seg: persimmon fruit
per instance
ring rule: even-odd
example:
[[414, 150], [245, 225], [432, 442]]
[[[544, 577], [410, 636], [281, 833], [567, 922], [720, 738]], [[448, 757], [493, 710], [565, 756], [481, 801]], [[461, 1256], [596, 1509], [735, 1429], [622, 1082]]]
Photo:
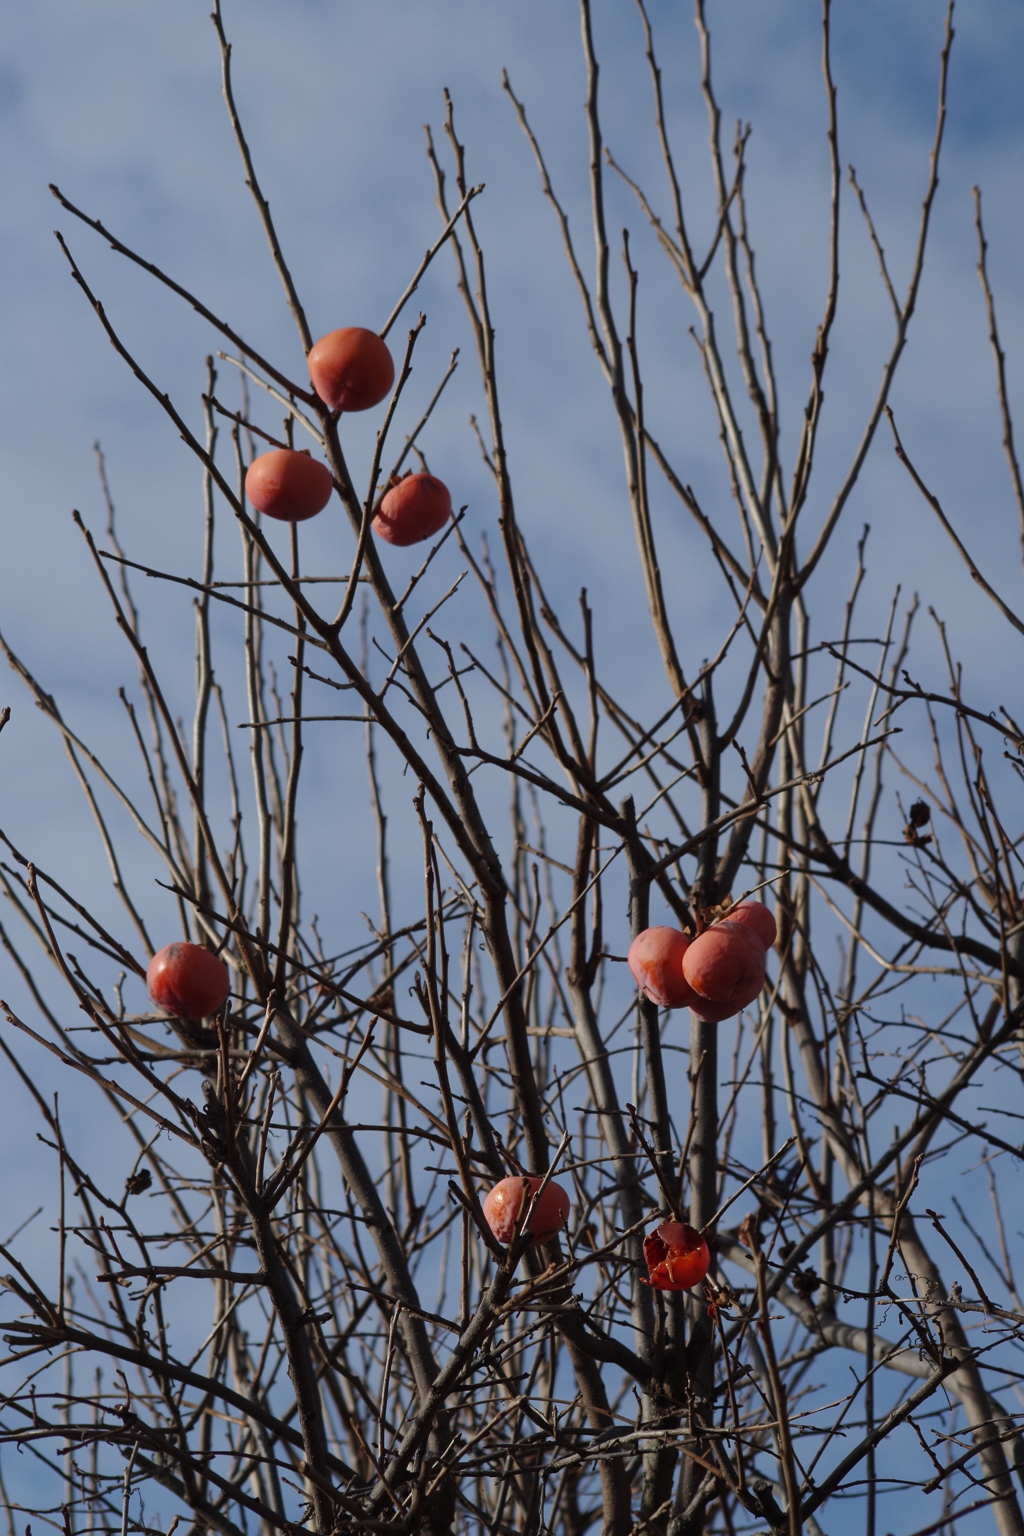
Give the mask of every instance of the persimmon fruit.
[[631, 943], [627, 958], [629, 968], [641, 992], [658, 1006], [671, 1009], [685, 1007], [701, 1001], [683, 975], [683, 958], [690, 943], [688, 937], [679, 930], [666, 926], [653, 926], [642, 931]]
[[303, 521], [319, 513], [327, 504], [333, 488], [333, 478], [328, 468], [305, 452], [288, 449], [275, 449], [258, 456], [250, 465], [245, 478], [246, 495], [251, 504], [267, 516], [287, 522]]
[[146, 978], [149, 995], [157, 1005], [173, 1015], [194, 1021], [198, 1021], [217, 1013], [227, 1000], [230, 989], [229, 971], [223, 960], [204, 947], [185, 941], [167, 945], [155, 954], [149, 964]]
[[[762, 990], [765, 979], [766, 949], [756, 931], [747, 924], [726, 919], [707, 929], [689, 945], [683, 959], [683, 976], [699, 997], [715, 1005], [729, 1005], [732, 1013], [752, 1002]], [[701, 1004], [698, 1000], [695, 1008], [702, 1017]]]
[[702, 1022], [718, 1024], [734, 1016], [744, 1004], [738, 1004], [734, 1002], [715, 1002], [701, 998], [698, 993], [693, 993], [693, 1002], [689, 1005], [692, 1014]]
[[777, 937], [777, 925], [771, 912], [763, 903], [750, 899], [730, 908], [727, 914], [727, 921], [744, 924], [752, 929], [759, 937], [767, 950], [774, 945]]
[[[506, 1176], [490, 1190], [483, 1203], [483, 1214], [496, 1238], [506, 1244], [512, 1241], [517, 1219], [525, 1201], [529, 1202], [543, 1182], [541, 1176]], [[567, 1223], [570, 1210], [570, 1199], [564, 1188], [554, 1181], [549, 1181], [529, 1217], [528, 1230], [533, 1245], [545, 1242], [557, 1235]]]
[[385, 541], [397, 546], [406, 546], [421, 542], [438, 532], [450, 518], [452, 506], [450, 493], [445, 483], [425, 472], [405, 476], [389, 489], [383, 497], [372, 525], [374, 532]]
[[375, 332], [359, 327], [347, 327], [329, 332], [315, 343], [306, 357], [310, 378], [318, 397], [333, 410], [349, 412], [366, 410], [379, 403], [390, 392], [395, 376], [394, 362], [386, 343]]
[[645, 1238], [643, 1247], [650, 1278], [646, 1282], [650, 1287], [665, 1291], [682, 1291], [697, 1285], [706, 1277], [710, 1264], [710, 1255], [707, 1243], [701, 1233], [687, 1223], [669, 1220], [663, 1223]]

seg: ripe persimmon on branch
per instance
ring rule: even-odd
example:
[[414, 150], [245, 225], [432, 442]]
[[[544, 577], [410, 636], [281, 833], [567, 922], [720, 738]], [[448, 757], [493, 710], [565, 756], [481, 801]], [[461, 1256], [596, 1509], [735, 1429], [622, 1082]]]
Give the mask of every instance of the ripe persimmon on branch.
[[[837, 482], [818, 451], [840, 299], [841, 138], [828, 0], [823, 5], [826, 279], [795, 451], [790, 454], [747, 193], [749, 128], [740, 126], [728, 167], [704, 0], [695, 7], [710, 143], [711, 233], [702, 247], [685, 201], [654, 25], [637, 0], [655, 119], [656, 167], [623, 167], [606, 143], [591, 0], [580, 0], [593, 251], [586, 256], [523, 100], [503, 78], [554, 217], [625, 458], [621, 515], [632, 524], [642, 580], [641, 612], [595, 605], [540, 548], [504, 429], [505, 358], [516, 345], [492, 313], [476, 160], [446, 91], [442, 135], [426, 134], [441, 230], [378, 333], [348, 294], [318, 341], [235, 104], [231, 43], [214, 0], [228, 118], [309, 372], [294, 379], [202, 299], [56, 189], [60, 208], [192, 308], [232, 352], [208, 357], [197, 430], [107, 311], [71, 232], [56, 237], [104, 334], [202, 468], [200, 561], [189, 573], [165, 571], [122, 546], [101, 454], [106, 533], [74, 516], [139, 678], [121, 697], [137, 768], [77, 730], [33, 667], [30, 635], [0, 638], [9, 663], [60, 737], [95, 825], [122, 911], [102, 921], [65, 872], [38, 867], [31, 827], [1, 831], [0, 885], [20, 925], [0, 928], [7, 961], [0, 1048], [56, 1162], [53, 1252], [30, 1264], [6, 1242], [1, 1440], [34, 1458], [3, 1457], [0, 1493], [10, 1514], [65, 1532], [354, 1532], [681, 1536], [746, 1531], [900, 1528], [1024, 1533], [1016, 1230], [1003, 1202], [1023, 1152], [994, 1099], [1024, 1077], [1024, 926], [1019, 725], [974, 703], [943, 626], [908, 673], [919, 603], [894, 594], [879, 635], [857, 635], [868, 575], [865, 528], [841, 618], [829, 556], [887, 414], [899, 457], [992, 606], [994, 644], [1023, 623], [969, 555], [948, 500], [902, 446], [890, 398], [920, 293], [946, 119], [953, 6], [939, 51], [936, 123], [906, 288], [900, 298], [863, 185], [850, 174], [895, 322], [878, 389]], [[649, 253], [677, 278], [724, 453], [721, 486], [699, 494], [684, 479], [688, 425], [656, 438], [639, 334]], [[450, 260], [480, 375], [472, 432], [493, 491], [484, 508], [463, 501], [453, 434], [434, 435], [460, 353], [422, 390], [411, 366], [425, 315], [388, 343], [413, 292], [436, 281]], [[309, 775], [355, 742], [366, 761], [370, 860], [380, 906], [371, 920], [355, 910], [357, 878], [332, 874], [331, 930], [309, 915], [302, 876], [323, 866], [326, 833], [298, 816]], [[153, 639], [142, 594], [153, 580], [193, 601], [195, 708], [190, 726], [175, 714], [186, 652]], [[711, 636], [682, 623], [683, 578], [658, 559], [668, 500], [693, 521], [688, 588], [718, 582]], [[1021, 479], [979, 197], [975, 217], [1004, 444], [1018, 503]], [[341, 516], [342, 573], [310, 563], [300, 523]], [[623, 287], [615, 286], [611, 208], [622, 183], [654, 240], [622, 231]], [[602, 656], [627, 645], [646, 681], [625, 691]], [[82, 1151], [79, 1106], [109, 1128], [98, 1156]], [[725, 300], [735, 328], [727, 346], [715, 314]], [[375, 427], [360, 450], [354, 411]], [[55, 970], [36, 976], [32, 940]]]

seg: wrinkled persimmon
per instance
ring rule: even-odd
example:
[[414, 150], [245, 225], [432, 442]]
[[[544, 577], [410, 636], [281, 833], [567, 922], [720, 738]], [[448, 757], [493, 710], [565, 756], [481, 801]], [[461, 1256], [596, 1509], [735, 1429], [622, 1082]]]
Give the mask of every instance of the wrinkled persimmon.
[[245, 490], [249, 502], [263, 514], [276, 519], [291, 522], [303, 521], [319, 513], [329, 501], [333, 487], [333, 479], [329, 469], [306, 452], [287, 449], [274, 449], [255, 458], [246, 473]]
[[751, 928], [759, 937], [767, 950], [774, 945], [777, 937], [777, 927], [775, 919], [770, 910], [763, 903], [753, 900], [746, 900], [729, 909], [727, 916], [728, 922], [741, 923]]
[[332, 410], [350, 412], [366, 410], [379, 403], [389, 392], [394, 381], [394, 362], [386, 343], [375, 332], [359, 327], [348, 327], [332, 331], [318, 340], [308, 354], [307, 363], [311, 381], [318, 396]]
[[[483, 1201], [483, 1214], [496, 1238], [506, 1244], [511, 1242], [524, 1201], [528, 1204], [543, 1182], [541, 1176], [507, 1176], [494, 1186]], [[550, 1180], [536, 1203], [528, 1221], [528, 1230], [533, 1245], [545, 1242], [556, 1236], [567, 1225], [570, 1209], [570, 1199], [563, 1187]]]
[[663, 1223], [645, 1238], [643, 1247], [650, 1278], [644, 1282], [653, 1288], [665, 1291], [681, 1291], [697, 1285], [706, 1277], [710, 1264], [710, 1255], [707, 1243], [701, 1233], [687, 1223], [669, 1220]]
[[[717, 1006], [727, 1005], [735, 1012], [751, 1003], [762, 990], [765, 979], [766, 948], [751, 926], [726, 919], [707, 929], [690, 944], [683, 958], [683, 974], [688, 983], [700, 997]], [[700, 1013], [699, 1002], [695, 1006]]]
[[372, 525], [374, 532], [385, 541], [397, 546], [406, 546], [421, 542], [438, 532], [450, 518], [452, 506], [450, 492], [444, 483], [428, 473], [407, 474], [389, 489], [383, 497]]
[[629, 969], [643, 995], [659, 1006], [668, 1009], [686, 1007], [700, 1000], [683, 975], [683, 959], [690, 942], [689, 938], [679, 930], [666, 926], [655, 926], [643, 930], [631, 943], [627, 958]]
[[219, 1012], [228, 998], [230, 987], [229, 970], [222, 960], [204, 947], [187, 942], [178, 942], [165, 946], [154, 955], [147, 970], [146, 981], [150, 997], [157, 1005], [173, 1015], [193, 1021], [201, 1020]]

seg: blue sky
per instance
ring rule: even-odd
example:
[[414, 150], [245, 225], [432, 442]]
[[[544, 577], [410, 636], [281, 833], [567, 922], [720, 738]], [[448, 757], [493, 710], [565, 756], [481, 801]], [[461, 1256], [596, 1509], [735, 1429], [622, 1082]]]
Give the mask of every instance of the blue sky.
[[[266, 354], [301, 376], [302, 357], [244, 182], [219, 92], [219, 62], [206, 0], [140, 5], [131, 0], [35, 0], [0, 10], [0, 627], [89, 740], [127, 750], [115, 689], [135, 674], [69, 517], [74, 506], [99, 530], [103, 520], [91, 444], [103, 441], [124, 540], [135, 557], [178, 572], [196, 569], [200, 534], [200, 473], [161, 413], [114, 354], [71, 278], [51, 231], [59, 226], [138, 360], [197, 427], [205, 356], [219, 341], [199, 319], [60, 210], [46, 189], [49, 182], [199, 294]], [[585, 583], [599, 611], [598, 656], [613, 687], [627, 687], [652, 715], [664, 694], [647, 642], [616, 617], [644, 603], [625, 499], [618, 433], [534, 165], [499, 80], [503, 66], [528, 108], [590, 274], [583, 81], [576, 8], [566, 0], [225, 0], [238, 99], [263, 184], [316, 334], [343, 324], [380, 325], [439, 227], [421, 125], [441, 131], [443, 87], [451, 88], [472, 180], [487, 183], [476, 213], [487, 256], [509, 449], [521, 526], [568, 610]], [[992, 275], [1013, 398], [1024, 416], [1023, 9], [1016, 0], [963, 0], [957, 13], [942, 175], [918, 312], [893, 401], [905, 442], [982, 566], [1010, 603], [1021, 600], [1020, 537], [1005, 467], [976, 261], [971, 186], [983, 185]], [[715, 0], [708, 8], [726, 137], [735, 118], [752, 122], [748, 182], [751, 224], [780, 379], [786, 452], [792, 457], [826, 285], [824, 226], [828, 185], [818, 8], [806, 0]], [[944, 7], [935, 0], [836, 0], [833, 26], [842, 154], [864, 185], [899, 290], [905, 286], [932, 136]], [[896, 581], [946, 616], [973, 695], [988, 709], [1016, 690], [1018, 657], [880, 436], [823, 572], [817, 636], [838, 625], [857, 535], [872, 523], [865, 623], [886, 611]], [[628, 193], [609, 182], [609, 228], [630, 227], [641, 274], [639, 333], [651, 426], [724, 527], [733, 528], [717, 436], [688, 329], [692, 317]], [[0, 673], [0, 699], [14, 714], [0, 742], [0, 821], [14, 841], [107, 912], [108, 879], [55, 737], [12, 676]], [[892, 325], [860, 213], [843, 187], [840, 311], [833, 340], [812, 525], [842, 475], [879, 377]], [[426, 444], [432, 467], [448, 481], [474, 532], [494, 527], [495, 505], [466, 421], [481, 406], [469, 337], [444, 252], [416, 296], [429, 315], [414, 374], [414, 399], [425, 399], [456, 345], [463, 362]], [[606, 140], [666, 211], [638, 20], [631, 0], [595, 0]], [[373, 900], [361, 765], [311, 751], [306, 824], [328, 828], [311, 878], [318, 897], [331, 900], [341, 873], [353, 913]], [[695, 35], [687, 6], [651, 0], [676, 157], [699, 246], [714, 225]], [[719, 588], [692, 578], [696, 534], [656, 489], [661, 558], [690, 673], [715, 646], [723, 617]], [[192, 627], [187, 599], [148, 587], [147, 636], [162, 659], [185, 656]], [[347, 566], [350, 547], [337, 519], [303, 533], [311, 567]], [[359, 481], [372, 429], [359, 421], [346, 428]], [[190, 663], [180, 663], [175, 707], [189, 710]], [[924, 680], [943, 686], [936, 655], [925, 647]], [[128, 858], [132, 877], [150, 883], [150, 864]], [[232, 529], [219, 546], [226, 566], [236, 555]], [[619, 249], [612, 250], [617, 298], [623, 295]], [[0, 961], [6, 996], [20, 992]], [[729, 304], [715, 292], [723, 332]]]

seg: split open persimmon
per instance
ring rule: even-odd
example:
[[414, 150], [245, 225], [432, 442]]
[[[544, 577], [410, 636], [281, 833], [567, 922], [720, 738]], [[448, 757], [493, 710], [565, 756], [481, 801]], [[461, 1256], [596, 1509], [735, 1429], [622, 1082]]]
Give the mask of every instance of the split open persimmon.
[[653, 926], [642, 931], [631, 943], [627, 958], [629, 968], [641, 993], [660, 1007], [672, 1009], [698, 1004], [700, 999], [683, 975], [683, 958], [690, 943], [689, 938], [679, 930], [666, 926]]
[[751, 928], [759, 937], [767, 950], [774, 945], [777, 937], [777, 927], [775, 919], [770, 910], [763, 903], [753, 900], [746, 900], [729, 909], [726, 917], [729, 922], [741, 923]]
[[682, 1291], [697, 1285], [706, 1277], [710, 1264], [710, 1255], [707, 1243], [702, 1234], [687, 1223], [670, 1220], [663, 1223], [645, 1238], [643, 1247], [650, 1278], [644, 1282], [653, 1288], [665, 1291]]
[[246, 496], [252, 505], [269, 517], [288, 522], [303, 521], [319, 513], [327, 504], [333, 488], [333, 479], [329, 469], [306, 452], [287, 449], [274, 449], [257, 457], [249, 467], [245, 479]]
[[[718, 1007], [729, 1006], [725, 1018], [752, 1002], [764, 987], [766, 954], [765, 945], [752, 926], [726, 919], [708, 928], [690, 943], [683, 958], [682, 966], [685, 979], [700, 998]], [[703, 1017], [702, 1004], [698, 1002], [695, 1010]]]
[[452, 505], [450, 493], [446, 484], [426, 472], [406, 475], [390, 488], [383, 497], [372, 525], [374, 532], [385, 541], [397, 546], [407, 546], [423, 541], [439, 531], [450, 518]]
[[227, 1000], [230, 990], [229, 971], [223, 960], [204, 947], [187, 942], [178, 942], [165, 946], [154, 955], [149, 965], [146, 978], [149, 995], [158, 1006], [178, 1017], [198, 1021], [217, 1013]]
[[[524, 1203], [528, 1203], [544, 1182], [540, 1176], [507, 1176], [492, 1188], [483, 1202], [483, 1214], [496, 1238], [506, 1244], [512, 1241], [516, 1224]], [[570, 1199], [564, 1188], [552, 1180], [548, 1182], [536, 1203], [528, 1221], [528, 1230], [533, 1245], [545, 1242], [556, 1236], [567, 1225], [570, 1209]]]
[[375, 332], [359, 327], [347, 327], [329, 332], [315, 343], [307, 357], [309, 375], [317, 394], [332, 410], [350, 412], [366, 410], [379, 403], [391, 390], [395, 374], [393, 358], [385, 342]]

